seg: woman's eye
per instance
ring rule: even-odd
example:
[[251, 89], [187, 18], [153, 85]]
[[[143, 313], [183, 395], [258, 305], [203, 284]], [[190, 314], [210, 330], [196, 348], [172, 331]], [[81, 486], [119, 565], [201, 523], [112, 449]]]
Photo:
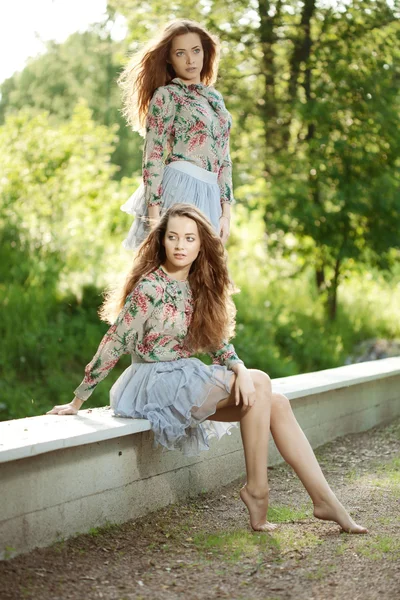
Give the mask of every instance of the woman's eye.
[[200, 52], [200, 48], [198, 48], [194, 50], [195, 53], [199, 53]]
[[183, 55], [183, 52], [179, 52], [175, 54], [177, 55], [176, 56], [180, 57], [181, 56]]
[[171, 235], [167, 237], [169, 238], [168, 239], [172, 241], [173, 240], [175, 239], [175, 236]]
[[194, 238], [192, 237], [187, 237], [186, 240], [190, 242], [193, 242], [194, 240]]

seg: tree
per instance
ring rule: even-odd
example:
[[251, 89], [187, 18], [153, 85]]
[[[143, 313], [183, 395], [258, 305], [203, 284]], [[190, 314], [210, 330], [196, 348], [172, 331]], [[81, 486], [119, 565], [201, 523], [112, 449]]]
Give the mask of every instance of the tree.
[[121, 106], [119, 89], [116, 81], [121, 67], [121, 44], [112, 40], [107, 23], [97, 25], [85, 33], [74, 33], [62, 44], [51, 42], [47, 43], [47, 52], [43, 55], [31, 60], [22, 72], [15, 74], [1, 85], [0, 116], [0, 123], [4, 122], [7, 115], [27, 107], [35, 108], [39, 112], [45, 110], [60, 122], [70, 120], [78, 100], [85, 99], [92, 112], [94, 120], [108, 126], [118, 125], [119, 141], [114, 150], [111, 161], [120, 167], [114, 173], [114, 177], [131, 176], [140, 169], [142, 140], [128, 128], [120, 112]]
[[[127, 225], [126, 220], [117, 219], [119, 205], [127, 198], [132, 181], [126, 179], [121, 182], [111, 181], [117, 167], [110, 160], [116, 141], [115, 129], [98, 125], [93, 121], [91, 112], [83, 102], [75, 108], [70, 122], [56, 125], [52, 121], [48, 113], [34, 113], [29, 109], [10, 115], [0, 129], [0, 229], [7, 238], [7, 244], [0, 244], [8, 248], [9, 260], [2, 264], [2, 281], [13, 281], [10, 264], [17, 264], [12, 258], [13, 252], [17, 255], [21, 248], [26, 249], [29, 261], [27, 279], [29, 283], [57, 285], [60, 275], [64, 277], [79, 270], [83, 278], [94, 284], [96, 275], [101, 281], [106, 242], [110, 251], [119, 245]], [[14, 231], [14, 239], [10, 240], [9, 230]]]
[[[326, 296], [329, 317], [335, 319], [337, 304], [337, 291], [342, 275], [353, 264], [376, 264], [382, 267], [389, 267], [394, 248], [399, 248], [400, 206], [398, 158], [400, 146], [399, 127], [399, 106], [396, 65], [399, 55], [396, 40], [397, 25], [394, 13], [385, 3], [367, 2], [354, 2], [341, 16], [332, 11], [314, 23], [314, 42], [311, 38], [309, 22], [303, 15], [309, 7], [305, 3], [300, 26], [300, 41], [293, 55], [289, 86], [297, 97], [292, 123], [293, 133], [287, 155], [291, 168], [282, 173], [274, 194], [275, 201], [266, 210], [266, 220], [274, 229], [294, 234], [297, 241], [296, 250], [314, 263], [318, 289]], [[303, 75], [299, 69], [302, 63]]]
[[[387, 268], [399, 245], [397, 232], [400, 227], [399, 168], [399, 125], [398, 68], [400, 53], [397, 41], [399, 2], [390, 3], [380, 0], [354, 0], [329, 6], [308, 0], [301, 3], [267, 0], [250, 3], [240, 0], [227, 4], [221, 0], [213, 0], [188, 10], [187, 4], [178, 0], [168, 9], [159, 1], [140, 5], [134, 0], [109, 0], [108, 4], [113, 14], [119, 12], [127, 18], [133, 48], [153, 31], [160, 21], [188, 15], [203, 22], [222, 39], [221, 77], [218, 83], [235, 118], [232, 143], [236, 175], [236, 195], [253, 207], [262, 206], [270, 248], [280, 253], [293, 254], [294, 248], [300, 266], [313, 265], [318, 291], [325, 295], [329, 318], [335, 319], [337, 304], [337, 290], [343, 273], [353, 264], [375, 264]], [[136, 20], [138, 10], [143, 12], [142, 19]]]

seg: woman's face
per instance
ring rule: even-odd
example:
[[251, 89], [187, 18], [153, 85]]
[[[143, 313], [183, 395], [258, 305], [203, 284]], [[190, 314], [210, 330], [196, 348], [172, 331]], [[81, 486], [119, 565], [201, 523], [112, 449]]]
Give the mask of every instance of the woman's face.
[[183, 81], [188, 84], [201, 82], [200, 75], [203, 67], [204, 53], [200, 37], [197, 33], [192, 32], [176, 36], [172, 41], [170, 52], [169, 60], [177, 76]]
[[179, 216], [169, 217], [166, 232], [164, 238], [164, 243], [166, 254], [166, 268], [181, 269], [189, 268], [196, 259], [199, 253], [201, 244], [197, 224], [194, 220], [187, 217]]

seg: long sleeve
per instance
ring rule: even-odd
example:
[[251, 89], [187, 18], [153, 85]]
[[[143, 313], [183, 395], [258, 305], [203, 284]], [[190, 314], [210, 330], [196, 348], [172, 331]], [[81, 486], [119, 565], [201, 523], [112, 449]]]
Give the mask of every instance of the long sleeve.
[[229, 143], [226, 155], [219, 170], [218, 177], [218, 183], [220, 190], [220, 198], [221, 204], [225, 202], [231, 204], [234, 202], [233, 190], [232, 181], [232, 162], [230, 156], [229, 147]]
[[235, 364], [243, 364], [243, 362], [238, 356], [233, 345], [229, 343], [224, 342], [219, 349], [213, 352], [209, 352], [209, 356], [212, 358], [213, 364], [217, 364], [225, 366], [229, 369]]
[[150, 103], [146, 123], [146, 134], [143, 155], [143, 181], [145, 188], [145, 198], [148, 206], [157, 205], [162, 204], [162, 182], [165, 165], [164, 153], [166, 148], [169, 137], [173, 128], [175, 113], [175, 104], [169, 92], [164, 88], [158, 88], [155, 92]]
[[116, 364], [122, 355], [130, 353], [137, 341], [138, 336], [142, 336], [146, 321], [151, 314], [157, 299], [157, 291], [153, 283], [146, 281], [139, 284], [127, 298], [124, 306], [113, 325], [109, 329], [103, 338], [93, 359], [85, 368], [85, 376], [82, 382], [74, 392], [76, 397], [85, 400], [89, 397], [99, 382], [103, 380]]

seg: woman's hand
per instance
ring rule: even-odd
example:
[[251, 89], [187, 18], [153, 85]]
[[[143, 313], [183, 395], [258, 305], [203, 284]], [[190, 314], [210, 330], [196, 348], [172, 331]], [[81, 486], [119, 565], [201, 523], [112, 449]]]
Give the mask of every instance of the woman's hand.
[[83, 403], [82, 399], [75, 397], [70, 403], [62, 405], [55, 406], [49, 411], [45, 414], [64, 415], [73, 415], [77, 414]]
[[254, 405], [256, 397], [255, 387], [250, 373], [246, 367], [242, 363], [234, 367], [234, 371], [236, 375], [235, 386], [235, 403], [237, 407], [240, 402], [241, 397], [243, 404], [244, 407], [250, 407]]
[[222, 215], [220, 218], [219, 222], [220, 228], [220, 237], [223, 244], [225, 245], [229, 237], [230, 229], [230, 219], [227, 215]]

